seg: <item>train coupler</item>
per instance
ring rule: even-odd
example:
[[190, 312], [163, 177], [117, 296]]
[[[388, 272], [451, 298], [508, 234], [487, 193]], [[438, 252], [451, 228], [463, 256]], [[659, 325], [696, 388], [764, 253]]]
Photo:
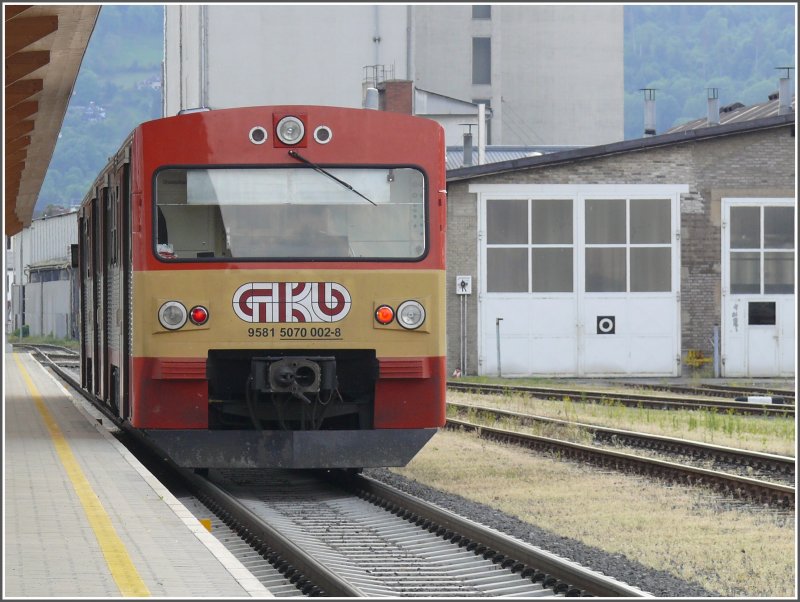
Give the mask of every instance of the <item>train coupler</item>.
[[287, 393], [306, 402], [311, 403], [306, 394], [315, 394], [321, 391], [335, 391], [338, 386], [335, 357], [330, 356], [320, 357], [291, 356], [289, 357], [256, 357], [251, 359], [251, 377], [252, 389], [259, 393]]

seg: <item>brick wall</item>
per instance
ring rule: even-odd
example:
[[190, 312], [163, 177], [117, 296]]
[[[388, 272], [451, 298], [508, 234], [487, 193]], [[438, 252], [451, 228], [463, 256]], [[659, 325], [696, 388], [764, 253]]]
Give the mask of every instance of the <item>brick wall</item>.
[[461, 306], [455, 291], [456, 275], [473, 275], [473, 294], [468, 301], [468, 373], [477, 374], [477, 291], [481, 288], [478, 280], [477, 195], [468, 193], [469, 184], [686, 184], [690, 190], [680, 198], [681, 292], [681, 321], [683, 354], [688, 349], [699, 349], [711, 356], [713, 326], [721, 324], [721, 198], [726, 197], [794, 197], [795, 171], [795, 149], [794, 126], [779, 128], [623, 153], [561, 165], [522, 170], [450, 183], [448, 187], [448, 271], [447, 284], [448, 336], [448, 372], [459, 366], [460, 333], [459, 326]]

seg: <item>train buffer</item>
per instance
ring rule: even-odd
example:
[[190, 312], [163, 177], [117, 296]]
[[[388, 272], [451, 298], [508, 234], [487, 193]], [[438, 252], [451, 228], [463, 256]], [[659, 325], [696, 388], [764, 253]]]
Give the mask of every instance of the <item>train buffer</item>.
[[713, 358], [705, 356], [701, 350], [697, 349], [688, 349], [686, 356], [685, 363], [691, 367], [698, 368], [712, 362]]

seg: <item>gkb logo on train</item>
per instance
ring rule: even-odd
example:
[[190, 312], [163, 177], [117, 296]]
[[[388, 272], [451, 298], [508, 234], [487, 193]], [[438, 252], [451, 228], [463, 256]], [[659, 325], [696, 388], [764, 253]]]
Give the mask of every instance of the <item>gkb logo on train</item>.
[[340, 321], [349, 313], [351, 305], [351, 297], [347, 289], [339, 283], [331, 282], [253, 282], [244, 284], [235, 291], [232, 301], [234, 311], [241, 320], [251, 323], [310, 323], [319, 322], [328, 323]]

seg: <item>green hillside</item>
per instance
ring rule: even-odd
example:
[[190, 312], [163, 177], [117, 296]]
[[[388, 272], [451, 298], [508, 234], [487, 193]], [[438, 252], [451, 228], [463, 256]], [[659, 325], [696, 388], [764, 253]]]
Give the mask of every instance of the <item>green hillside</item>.
[[37, 214], [53, 212], [56, 207], [68, 207], [78, 205], [86, 193], [93, 179], [111, 155], [137, 124], [161, 116], [161, 67], [163, 47], [163, 10], [161, 6], [103, 5], [86, 51], [48, 171], [37, 202]]
[[769, 94], [777, 90], [779, 77], [786, 72], [774, 68], [795, 65], [795, 9], [793, 5], [675, 5], [625, 6], [625, 139], [641, 137], [644, 129], [643, 94], [641, 88], [656, 88], [656, 129], [659, 134], [676, 125], [705, 116], [707, 111], [707, 88], [719, 88], [720, 106], [738, 102], [748, 105], [766, 102]]

